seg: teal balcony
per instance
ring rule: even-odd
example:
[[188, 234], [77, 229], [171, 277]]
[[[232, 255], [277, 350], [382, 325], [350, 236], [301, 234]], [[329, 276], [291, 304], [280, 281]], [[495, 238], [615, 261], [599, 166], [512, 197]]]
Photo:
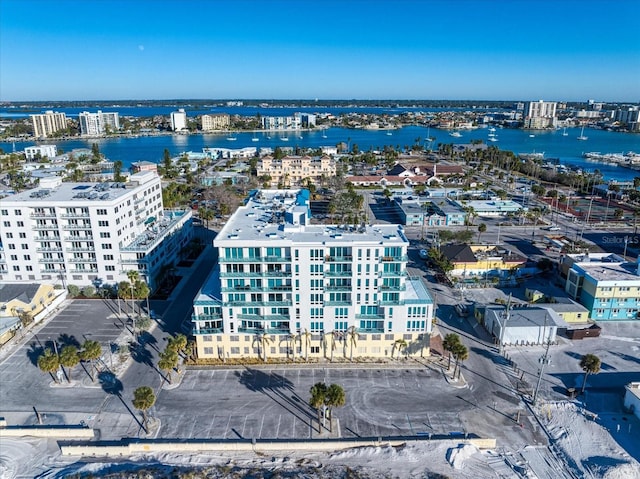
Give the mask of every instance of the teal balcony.
[[222, 263], [286, 263], [291, 262], [291, 256], [268, 256], [266, 257], [240, 257], [242, 258], [234, 257], [219, 257], [219, 262]]
[[406, 255], [402, 255], [400, 256], [385, 256], [381, 257], [381, 261], [384, 262], [407, 262], [408, 260], [408, 256]]
[[349, 255], [350, 256], [325, 256], [325, 262], [350, 262], [353, 260], [353, 256]]
[[389, 291], [393, 292], [406, 291], [406, 285], [383, 285], [385, 284], [379, 286], [381, 292], [382, 291], [389, 292]]
[[277, 306], [292, 306], [292, 301], [230, 301], [222, 303], [224, 307], [234, 306], [262, 306], [266, 307]]
[[356, 319], [361, 320], [384, 320], [386, 316], [379, 314], [356, 314]]
[[273, 271], [265, 272], [260, 271], [256, 272], [220, 272], [220, 278], [244, 278], [267, 277], [289, 277], [292, 275], [291, 271]]
[[344, 301], [324, 301], [324, 306], [349, 306], [353, 303], [352, 302], [351, 300], [346, 300]]
[[200, 329], [192, 328], [192, 333], [195, 335], [203, 335], [216, 334], [220, 334], [224, 332], [222, 328], [202, 328]]
[[238, 333], [250, 334], [254, 334], [283, 335], [287, 335], [291, 333], [290, 329], [278, 329], [246, 328], [238, 328]]
[[350, 271], [325, 271], [324, 273], [326, 277], [351, 277], [353, 274], [353, 270], [348, 270]]
[[193, 314], [191, 317], [192, 322], [203, 321], [218, 321], [222, 319], [222, 313], [218, 314], [208, 315], [199, 315]]
[[405, 271], [383, 271], [379, 273], [379, 277], [405, 277], [407, 276], [407, 272]]
[[349, 285], [325, 285], [325, 291], [351, 291], [353, 286]]

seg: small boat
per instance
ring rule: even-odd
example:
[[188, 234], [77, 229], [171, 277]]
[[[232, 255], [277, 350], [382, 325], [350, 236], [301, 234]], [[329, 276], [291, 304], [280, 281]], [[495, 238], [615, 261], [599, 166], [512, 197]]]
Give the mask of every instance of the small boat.
[[322, 137], [323, 138], [327, 138], [327, 136], [325, 132], [323, 130]]
[[258, 142], [259, 140], [259, 138], [254, 136], [251, 140], [253, 142]]
[[489, 130], [491, 132], [495, 132], [496, 130], [496, 128], [492, 127], [490, 127]]
[[566, 127], [564, 127], [563, 131], [562, 136], [568, 136], [568, 133], [566, 131]]
[[497, 142], [499, 140], [494, 136], [492, 137], [491, 138], [490, 136], [489, 141], [493, 142]]
[[584, 127], [583, 125], [580, 136], [577, 137], [578, 140], [582, 140], [583, 141], [588, 139], [588, 137], [586, 136], [584, 136]]
[[237, 137], [233, 135], [231, 135], [226, 138], [227, 141], [236, 141], [237, 139]]
[[392, 136], [392, 132], [388, 130], [387, 129], [386, 135], [388, 136]]
[[455, 137], [462, 137], [462, 134], [459, 132], [455, 131], [451, 133], [450, 132], [450, 136]]
[[529, 137], [531, 138], [535, 138], [535, 135], [534, 134], [530, 134]]
[[282, 141], [289, 141], [289, 138], [285, 136], [283, 137], [278, 138]]

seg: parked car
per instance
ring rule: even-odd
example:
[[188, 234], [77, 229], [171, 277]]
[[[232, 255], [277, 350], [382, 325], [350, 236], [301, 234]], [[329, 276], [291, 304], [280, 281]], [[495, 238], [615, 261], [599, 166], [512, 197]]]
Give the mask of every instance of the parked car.
[[419, 252], [419, 254], [420, 258], [425, 259], [429, 258], [428, 257], [428, 250], [424, 249], [421, 249]]

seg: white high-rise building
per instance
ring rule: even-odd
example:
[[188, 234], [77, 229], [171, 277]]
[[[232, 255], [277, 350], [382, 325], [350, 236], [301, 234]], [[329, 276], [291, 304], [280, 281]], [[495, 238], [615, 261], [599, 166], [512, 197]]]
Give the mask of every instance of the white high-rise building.
[[198, 357], [219, 359], [262, 356], [273, 357], [315, 358], [352, 357], [389, 357], [393, 354], [421, 355], [429, 353], [429, 342], [434, 311], [434, 303], [421, 279], [407, 276], [407, 248], [409, 243], [400, 225], [311, 225], [307, 190], [263, 190], [254, 193], [232, 216], [214, 240], [219, 262], [194, 301], [193, 332], [196, 337]]
[[155, 172], [143, 172], [132, 175], [128, 183], [63, 183], [59, 177], [42, 179], [39, 187], [0, 200], [0, 281], [58, 283], [79, 285], [112, 284], [127, 280], [127, 271], [135, 269], [153, 290], [162, 279], [161, 274], [179, 261], [179, 254], [191, 238], [191, 211], [168, 212], [163, 209], [160, 177]]
[[171, 112], [171, 127], [173, 131], [179, 131], [183, 130], [187, 128], [187, 117], [186, 113], [184, 109], [180, 109], [177, 111]]
[[79, 115], [79, 121], [81, 133], [82, 136], [100, 136], [110, 132], [116, 132], [120, 129], [119, 120], [119, 114], [116, 112], [103, 112], [99, 110], [95, 113], [87, 112], [81, 112]]
[[66, 113], [47, 111], [43, 114], [36, 114], [30, 115], [34, 132], [33, 136], [37, 138], [42, 138], [50, 136], [58, 131], [67, 128], [67, 122]]
[[529, 102], [525, 104], [524, 117], [524, 128], [531, 129], [541, 129], [553, 127], [555, 128], [557, 124], [557, 102], [548, 102], [541, 100], [534, 102]]

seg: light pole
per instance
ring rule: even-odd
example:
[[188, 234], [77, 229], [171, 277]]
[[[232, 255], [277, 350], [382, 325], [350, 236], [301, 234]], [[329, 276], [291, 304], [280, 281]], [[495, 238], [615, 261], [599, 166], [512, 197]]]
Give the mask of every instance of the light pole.
[[500, 355], [504, 355], [504, 339], [506, 328], [507, 323], [509, 319], [510, 315], [511, 294], [510, 294], [507, 302], [505, 314], [503, 323], [501, 328], [499, 340], [500, 342], [499, 347], [499, 351]]

